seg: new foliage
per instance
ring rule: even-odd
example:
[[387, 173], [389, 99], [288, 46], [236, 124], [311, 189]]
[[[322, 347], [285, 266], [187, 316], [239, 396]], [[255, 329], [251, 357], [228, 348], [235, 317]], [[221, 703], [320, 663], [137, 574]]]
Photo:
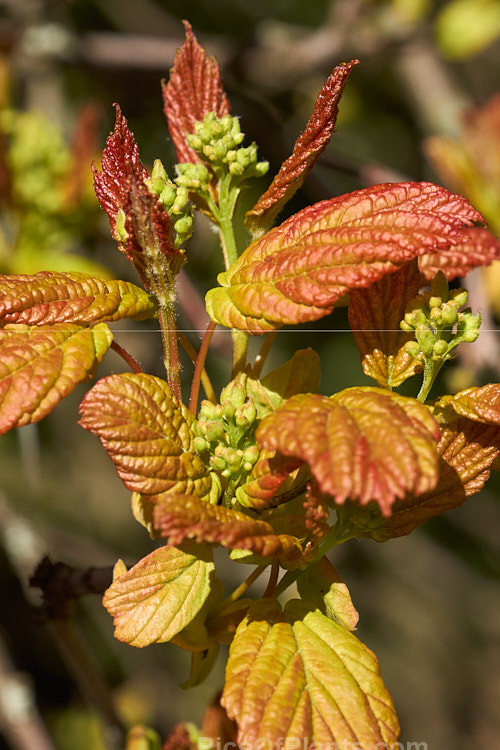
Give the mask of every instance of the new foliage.
[[[381, 184], [317, 203], [272, 226], [327, 145], [334, 128], [341, 94], [356, 61], [335, 68], [319, 95], [312, 117], [273, 181], [245, 218], [250, 235], [246, 249], [236, 246], [234, 208], [247, 181], [264, 174], [268, 164], [258, 161], [255, 143], [245, 146], [238, 120], [231, 116], [217, 63], [203, 51], [186, 22], [186, 40], [163, 87], [165, 112], [179, 161], [172, 178], [158, 161], [150, 174], [141, 163], [137, 145], [119, 108], [95, 179], [96, 193], [119, 246], [136, 268], [145, 287], [73, 273], [45, 273], [0, 278], [0, 422], [3, 431], [41, 419], [79, 383], [90, 378], [115, 337], [107, 324], [125, 317], [157, 317], [162, 333], [166, 379], [142, 372], [140, 368], [100, 379], [82, 400], [80, 424], [99, 438], [131, 495], [134, 512], [152, 536], [166, 542], [129, 570], [120, 561], [103, 603], [114, 619], [116, 637], [136, 647], [169, 640], [194, 654], [188, 685], [196, 685], [208, 673], [220, 643], [231, 643], [222, 703], [238, 727], [238, 741], [243, 747], [264, 737], [277, 746], [287, 738], [302, 745], [357, 742], [356, 748], [390, 747], [399, 738], [398, 720], [374, 654], [354, 636], [357, 614], [344, 583], [325, 555], [348, 538], [386, 539], [407, 534], [427, 519], [457, 505], [482, 488], [500, 449], [500, 384], [427, 400], [438, 372], [460, 343], [472, 343], [479, 335], [480, 317], [468, 309], [465, 289], [449, 290], [448, 281], [500, 256], [500, 244], [484, 227], [482, 216], [463, 198], [431, 183]], [[256, 362], [247, 361], [247, 337], [327, 316], [339, 302], [346, 303], [364, 372], [375, 381], [373, 387], [353, 387], [328, 396], [318, 394], [319, 359], [311, 349], [300, 351], [278, 369], [260, 377], [268, 341]], [[190, 254], [184, 247], [192, 230], [192, 207], [205, 212], [219, 232], [225, 269], [205, 300], [211, 321], [195, 367], [189, 405], [182, 404], [175, 323], [175, 276]], [[203, 364], [215, 323], [232, 329], [234, 356], [231, 380], [216, 399]], [[235, 565], [252, 564], [252, 573], [235, 592], [224, 592], [212, 559], [212, 546], [227, 547]], [[264, 597], [251, 600], [245, 592], [265, 569], [271, 573]], [[393, 390], [414, 375], [423, 379], [418, 398], [404, 397]], [[280, 596], [296, 581], [300, 597], [281, 605]], [[198, 407], [198, 390], [203, 376], [207, 398]]]

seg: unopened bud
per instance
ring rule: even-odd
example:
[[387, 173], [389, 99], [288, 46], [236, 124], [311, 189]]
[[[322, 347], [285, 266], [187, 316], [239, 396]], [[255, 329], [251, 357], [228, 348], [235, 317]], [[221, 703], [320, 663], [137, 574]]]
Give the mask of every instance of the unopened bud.
[[441, 358], [447, 353], [449, 346], [447, 342], [441, 339], [435, 342], [433, 346], [433, 353], [436, 357]]

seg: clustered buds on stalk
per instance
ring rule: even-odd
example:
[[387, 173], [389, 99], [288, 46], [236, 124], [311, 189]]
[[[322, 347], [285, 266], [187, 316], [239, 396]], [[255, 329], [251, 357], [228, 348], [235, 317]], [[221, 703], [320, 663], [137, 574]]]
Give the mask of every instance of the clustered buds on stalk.
[[245, 481], [247, 476], [259, 458], [259, 450], [255, 444], [254, 432], [257, 425], [257, 413], [252, 397], [247, 395], [244, 385], [240, 382], [234, 380], [221, 392], [221, 403], [216, 405], [206, 400], [202, 402], [197, 427], [197, 436], [195, 440], [195, 447], [199, 454], [209, 453], [209, 465], [220, 477], [238, 484]]
[[161, 161], [156, 159], [153, 166], [151, 176], [146, 182], [148, 189], [153, 193], [157, 195], [161, 203], [173, 221], [176, 234], [175, 246], [178, 247], [191, 237], [193, 228], [193, 222], [192, 209], [189, 200], [189, 196], [188, 189], [184, 186], [171, 181]]
[[403, 331], [414, 332], [416, 340], [407, 342], [404, 349], [413, 357], [423, 362], [428, 359], [445, 361], [451, 358], [451, 351], [462, 342], [472, 343], [478, 338], [481, 321], [481, 314], [473, 315], [470, 308], [461, 310], [468, 301], [468, 292], [462, 288], [450, 290], [444, 274], [440, 271], [432, 281], [431, 289], [420, 294], [410, 303], [410, 308], [400, 325]]
[[[240, 147], [245, 135], [241, 132], [238, 118], [227, 115], [219, 119], [214, 112], [210, 112], [204, 117], [203, 121], [194, 123], [195, 133], [185, 136], [189, 145], [203, 161], [210, 164], [215, 171], [229, 172], [231, 176], [238, 178], [238, 181], [261, 176], [267, 172], [269, 166], [267, 161], [257, 162], [257, 145], [253, 143], [247, 147]], [[208, 171], [199, 170], [200, 165], [180, 164], [178, 168], [179, 176], [177, 182], [191, 189], [199, 189], [205, 180], [208, 185]]]

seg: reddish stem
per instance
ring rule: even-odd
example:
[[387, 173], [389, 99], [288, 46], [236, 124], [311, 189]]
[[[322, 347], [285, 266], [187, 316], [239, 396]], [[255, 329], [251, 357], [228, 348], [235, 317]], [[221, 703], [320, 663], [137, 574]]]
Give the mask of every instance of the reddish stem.
[[135, 358], [114, 340], [113, 340], [110, 348], [114, 350], [129, 366], [133, 372], [139, 374], [144, 373], [144, 371], [139, 364]]
[[195, 366], [190, 396], [189, 409], [194, 416], [195, 416], [197, 407], [202, 373], [204, 369], [205, 362], [210, 342], [216, 326], [216, 322], [210, 321], [202, 341]]

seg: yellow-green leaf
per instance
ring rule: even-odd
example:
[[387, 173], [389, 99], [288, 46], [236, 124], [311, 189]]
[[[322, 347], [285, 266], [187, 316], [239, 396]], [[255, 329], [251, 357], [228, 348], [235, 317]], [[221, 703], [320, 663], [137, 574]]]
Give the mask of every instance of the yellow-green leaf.
[[392, 700], [382, 680], [376, 656], [350, 632], [318, 610], [311, 610], [306, 603], [296, 600], [289, 601], [282, 612], [277, 601], [267, 599], [254, 603], [245, 619], [238, 628], [230, 650], [222, 702], [228, 714], [238, 725], [238, 742], [240, 746], [251, 747], [264, 740], [267, 747], [354, 747], [363, 750], [389, 746], [398, 739], [399, 727]]
[[102, 323], [90, 328], [83, 328], [77, 325], [59, 323], [52, 326], [32, 327], [20, 324], [11, 324], [0, 330], [0, 432], [4, 433], [12, 428], [39, 421], [51, 411], [61, 399], [73, 391], [77, 384], [90, 379], [113, 340], [112, 334], [107, 325]]
[[80, 405], [80, 425], [98, 436], [116, 467], [119, 476], [129, 489], [148, 495], [170, 491], [205, 497], [210, 491], [211, 481], [207, 466], [194, 450], [193, 416], [185, 406], [179, 402], [165, 381], [148, 374], [123, 373], [101, 379], [87, 394]]
[[61, 322], [93, 324], [97, 322], [116, 321], [125, 318], [141, 320], [152, 317], [155, 313], [156, 308], [152, 298], [142, 289], [129, 282], [118, 280], [107, 280], [79, 272], [61, 273], [43, 271], [33, 275], [20, 275], [0, 276], [0, 323], [24, 323], [37, 326]]
[[359, 620], [359, 616], [352, 602], [347, 586], [335, 568], [327, 558], [323, 557], [314, 565], [308, 567], [297, 580], [297, 587], [302, 599], [310, 601], [329, 617], [350, 630], [354, 630]]
[[137, 647], [142, 647], [153, 643], [169, 641], [192, 622], [202, 607], [210, 592], [210, 576], [214, 568], [209, 548], [198, 545], [190, 552], [171, 546], [161, 547], [150, 554], [125, 573], [116, 577], [104, 596], [103, 604], [114, 619], [115, 638]]

